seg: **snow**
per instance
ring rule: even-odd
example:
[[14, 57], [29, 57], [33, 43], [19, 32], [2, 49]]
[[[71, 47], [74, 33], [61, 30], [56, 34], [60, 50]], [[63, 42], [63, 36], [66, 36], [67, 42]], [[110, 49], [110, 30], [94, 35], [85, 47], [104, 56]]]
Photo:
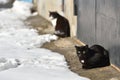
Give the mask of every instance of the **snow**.
[[[31, 9], [33, 5], [30, 3], [22, 1], [15, 1], [13, 5], [13, 9], [16, 13], [21, 14], [27, 17], [31, 15], [31, 13], [30, 9]], [[21, 5], [22, 5], [22, 6], [21, 7]]]
[[42, 35], [38, 35], [36, 30], [35, 30], [24, 24], [24, 20], [29, 16], [31, 15], [30, 10], [32, 4], [20, 1], [15, 1], [13, 8], [5, 10], [0, 11], [0, 17], [1, 15], [0, 22], [0, 80], [89, 80], [88, 78], [82, 77], [70, 71], [65, 60], [64, 56], [59, 54], [60, 53], [53, 52], [49, 50], [42, 48], [40, 48], [44, 43], [49, 42], [53, 40], [57, 40], [57, 36], [49, 34]]
[[9, 2], [11, 0], [0, 0], [0, 4], [5, 4]]

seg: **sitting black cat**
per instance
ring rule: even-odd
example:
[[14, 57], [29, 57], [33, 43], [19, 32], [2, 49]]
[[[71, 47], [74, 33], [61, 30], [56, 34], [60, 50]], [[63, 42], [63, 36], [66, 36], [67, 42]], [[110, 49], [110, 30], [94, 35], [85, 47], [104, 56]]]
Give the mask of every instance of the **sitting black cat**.
[[49, 17], [52, 17], [52, 20], [56, 19], [55, 23], [54, 21], [55, 26], [54, 24], [55, 28], [55, 35], [59, 36], [60, 37], [70, 37], [70, 27], [69, 23], [67, 19], [56, 12], [49, 12]]
[[110, 65], [109, 56], [109, 52], [101, 46], [99, 45], [94, 45], [89, 48], [87, 44], [86, 46], [80, 46], [82, 47], [75, 46], [77, 53], [78, 58], [79, 56], [79, 60], [82, 64], [82, 68], [84, 69], [88, 69], [100, 67], [109, 66]]

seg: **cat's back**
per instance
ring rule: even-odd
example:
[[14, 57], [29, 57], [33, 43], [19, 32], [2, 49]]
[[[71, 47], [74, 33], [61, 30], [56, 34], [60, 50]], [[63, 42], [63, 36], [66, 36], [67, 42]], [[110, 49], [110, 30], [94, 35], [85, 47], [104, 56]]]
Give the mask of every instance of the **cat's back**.
[[69, 24], [68, 20], [64, 17], [62, 16], [58, 16], [57, 21], [59, 23], [62, 25], [68, 25]]
[[97, 52], [103, 54], [101, 53], [108, 52], [105, 48], [100, 45], [94, 45], [89, 48]]
[[65, 17], [61, 16], [60, 15], [57, 19], [56, 30], [59, 30], [64, 32], [66, 37], [70, 37], [70, 26], [69, 22]]
[[92, 46], [91, 45], [90, 49], [97, 49], [104, 50], [104, 47], [103, 47], [99, 45], [96, 44]]

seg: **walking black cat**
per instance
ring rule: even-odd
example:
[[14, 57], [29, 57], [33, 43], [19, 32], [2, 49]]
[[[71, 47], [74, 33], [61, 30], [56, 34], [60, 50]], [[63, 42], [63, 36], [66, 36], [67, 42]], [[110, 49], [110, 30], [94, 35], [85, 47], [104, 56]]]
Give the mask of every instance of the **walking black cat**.
[[49, 17], [53, 18], [51, 19], [54, 20], [54, 23], [53, 23], [55, 27], [55, 35], [59, 36], [60, 37], [70, 37], [70, 28], [69, 21], [67, 19], [56, 12], [49, 12]]
[[106, 49], [99, 45], [94, 45], [90, 47], [89, 48], [87, 44], [86, 46], [75, 46], [77, 55], [79, 58], [79, 60], [82, 64], [82, 68], [85, 69], [89, 69], [93, 68], [102, 67], [109, 66], [110, 65], [109, 54], [109, 53]]

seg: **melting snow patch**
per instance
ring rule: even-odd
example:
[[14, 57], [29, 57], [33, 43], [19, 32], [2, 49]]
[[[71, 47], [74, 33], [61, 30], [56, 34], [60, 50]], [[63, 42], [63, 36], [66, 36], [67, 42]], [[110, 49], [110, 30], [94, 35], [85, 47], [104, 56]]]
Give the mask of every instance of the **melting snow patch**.
[[0, 71], [6, 70], [11, 68], [15, 68], [19, 66], [17, 65], [20, 65], [19, 61], [16, 59], [10, 59], [0, 58]]

